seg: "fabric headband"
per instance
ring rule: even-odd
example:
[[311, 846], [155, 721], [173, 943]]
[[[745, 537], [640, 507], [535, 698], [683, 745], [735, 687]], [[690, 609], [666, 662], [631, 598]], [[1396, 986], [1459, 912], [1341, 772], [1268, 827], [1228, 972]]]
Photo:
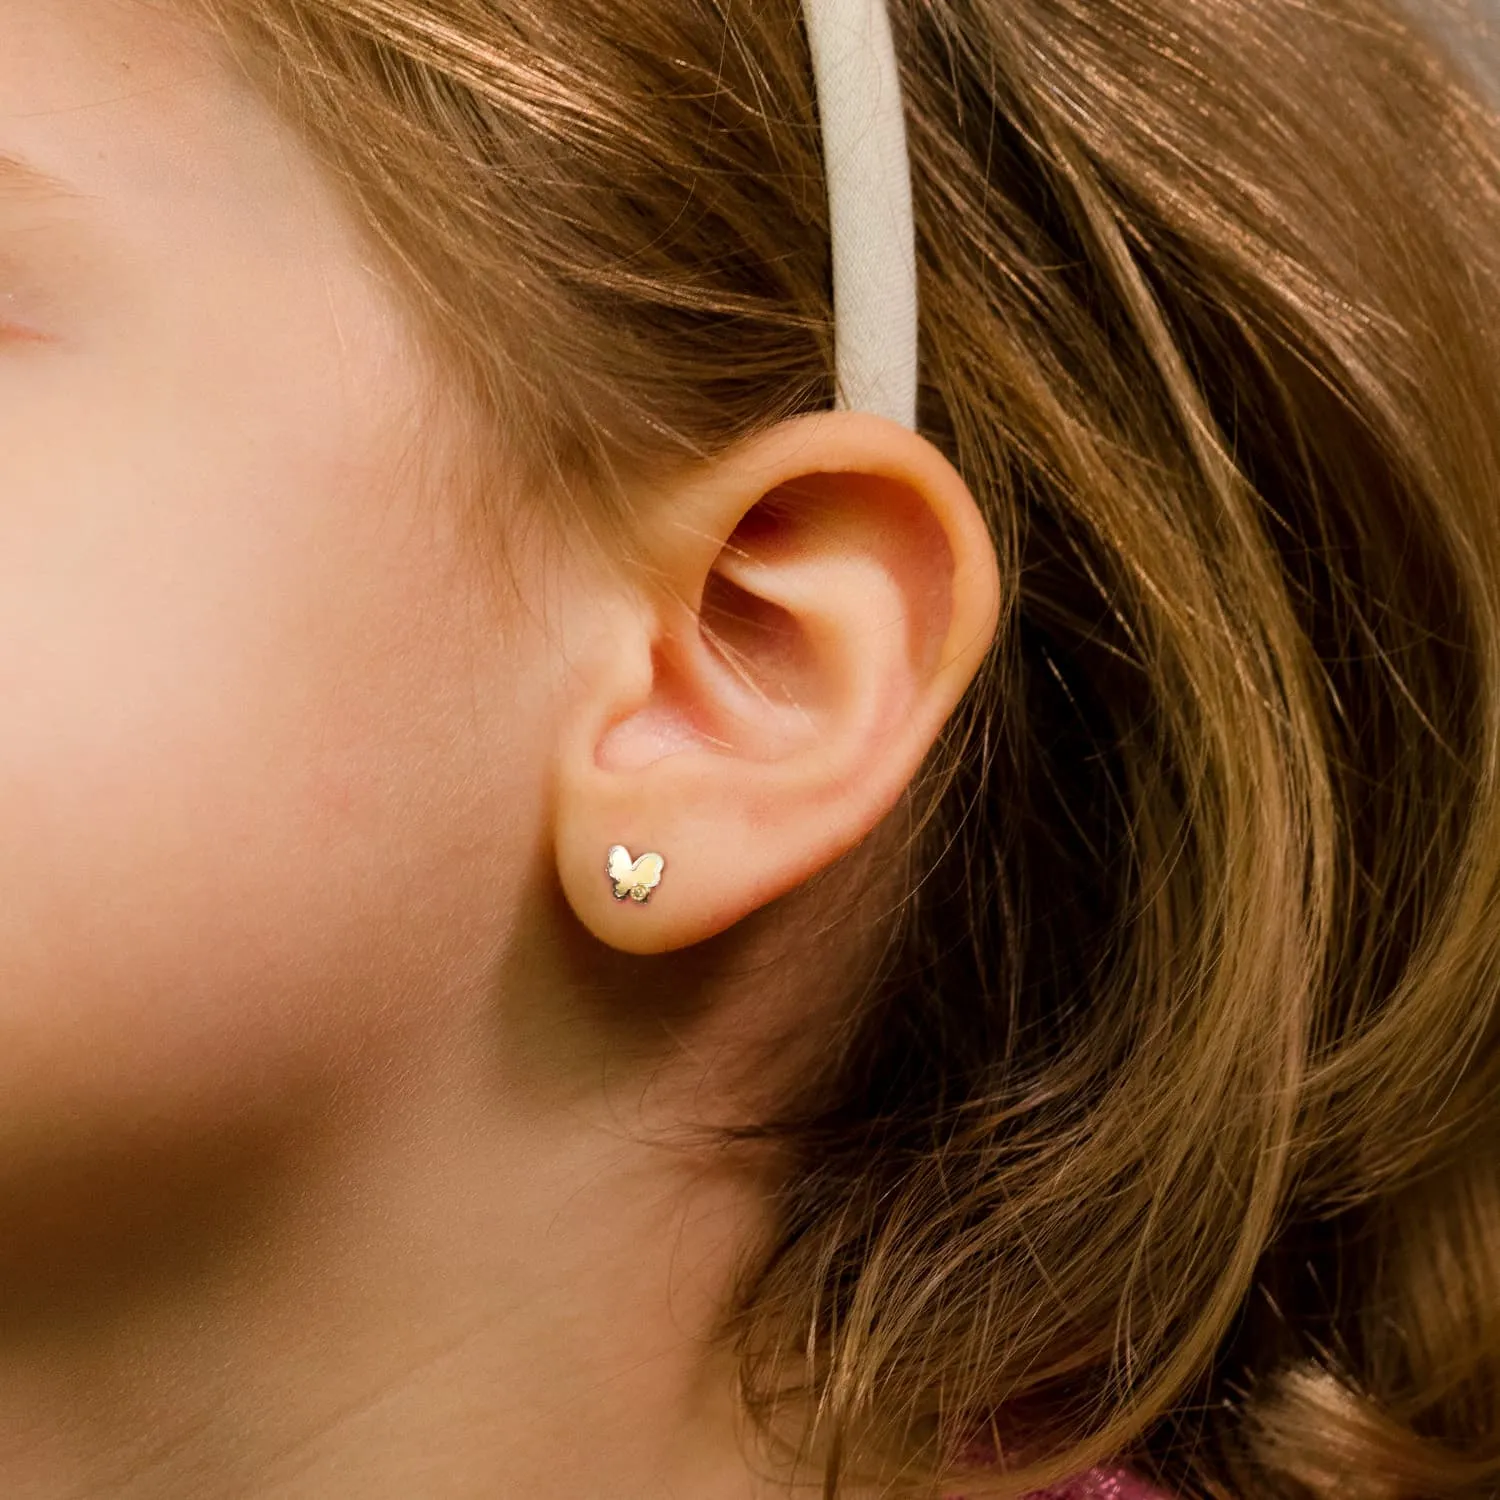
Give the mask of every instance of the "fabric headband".
[[803, 0], [821, 119], [832, 246], [838, 408], [881, 414], [914, 431], [916, 426], [918, 327], [915, 240], [910, 171], [900, 81], [886, 0]]

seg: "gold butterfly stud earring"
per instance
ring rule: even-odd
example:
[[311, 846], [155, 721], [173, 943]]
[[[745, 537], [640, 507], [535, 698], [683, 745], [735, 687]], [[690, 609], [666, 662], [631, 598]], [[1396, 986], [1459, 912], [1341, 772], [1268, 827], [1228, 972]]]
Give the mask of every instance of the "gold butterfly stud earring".
[[616, 900], [622, 901], [628, 898], [643, 904], [648, 900], [653, 889], [660, 884], [665, 865], [663, 857], [659, 853], [648, 852], [633, 860], [625, 846], [616, 844], [609, 849], [606, 872], [613, 883], [612, 894]]

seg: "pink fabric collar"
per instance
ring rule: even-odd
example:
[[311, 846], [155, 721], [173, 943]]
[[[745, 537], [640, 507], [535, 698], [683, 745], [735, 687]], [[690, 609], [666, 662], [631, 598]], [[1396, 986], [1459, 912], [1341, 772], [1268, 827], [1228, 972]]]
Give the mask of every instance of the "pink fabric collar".
[[[1026, 1500], [1172, 1500], [1168, 1496], [1122, 1469], [1110, 1468], [1097, 1468], [1061, 1485], [1029, 1496]], [[965, 1500], [960, 1496], [948, 1496], [944, 1500]]]

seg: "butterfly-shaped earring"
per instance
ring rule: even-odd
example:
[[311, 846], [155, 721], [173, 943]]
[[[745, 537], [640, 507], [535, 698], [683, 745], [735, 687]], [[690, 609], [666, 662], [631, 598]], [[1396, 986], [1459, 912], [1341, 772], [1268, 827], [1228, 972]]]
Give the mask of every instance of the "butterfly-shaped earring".
[[659, 853], [648, 852], [633, 860], [625, 846], [616, 844], [609, 849], [606, 871], [613, 884], [612, 893], [616, 900], [631, 899], [638, 903], [645, 903], [656, 886], [660, 884], [665, 865], [663, 857]]

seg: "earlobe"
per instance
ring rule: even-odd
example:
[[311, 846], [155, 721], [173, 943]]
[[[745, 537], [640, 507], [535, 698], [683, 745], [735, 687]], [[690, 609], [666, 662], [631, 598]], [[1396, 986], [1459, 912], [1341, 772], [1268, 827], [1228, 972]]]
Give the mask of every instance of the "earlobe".
[[559, 751], [555, 837], [559, 874], [572, 910], [597, 938], [629, 953], [663, 952], [705, 940], [807, 880], [859, 844], [899, 800], [986, 654], [1000, 614], [1000, 583], [993, 545], [973, 497], [946, 459], [918, 435], [875, 416], [838, 412], [794, 419], [741, 445], [666, 493], [650, 497], [643, 520], [651, 566], [641, 577], [617, 580], [633, 603], [608, 613], [611, 633], [593, 642], [599, 670], [581, 675]]

